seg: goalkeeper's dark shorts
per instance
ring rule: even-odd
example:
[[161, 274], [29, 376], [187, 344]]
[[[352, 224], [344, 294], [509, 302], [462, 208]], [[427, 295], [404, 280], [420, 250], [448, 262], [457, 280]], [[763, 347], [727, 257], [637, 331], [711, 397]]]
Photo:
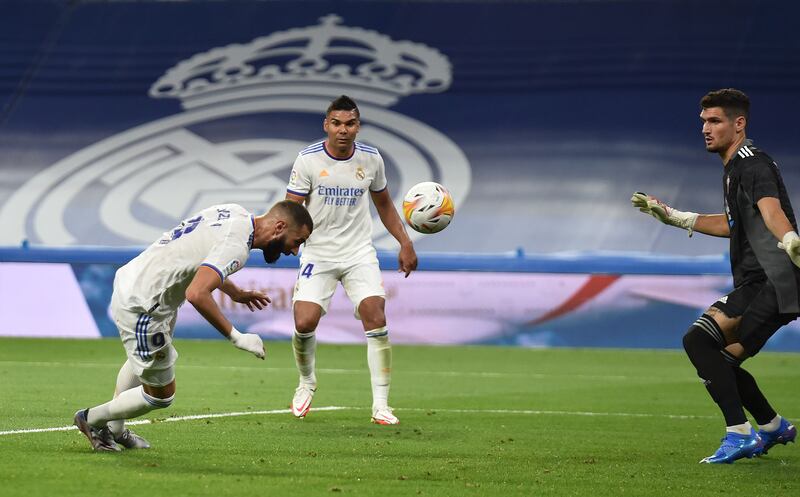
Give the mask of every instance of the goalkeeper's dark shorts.
[[750, 283], [737, 288], [711, 305], [720, 310], [731, 318], [742, 317], [741, 321], [737, 331], [738, 340], [750, 357], [757, 354], [772, 335], [783, 326], [796, 319], [799, 315], [795, 313], [780, 313], [775, 286], [768, 280]]

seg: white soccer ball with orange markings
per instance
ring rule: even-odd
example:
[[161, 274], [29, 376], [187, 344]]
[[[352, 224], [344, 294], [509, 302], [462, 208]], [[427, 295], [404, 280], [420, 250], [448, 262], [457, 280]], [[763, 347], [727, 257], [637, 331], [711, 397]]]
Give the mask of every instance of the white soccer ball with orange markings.
[[423, 182], [413, 186], [404, 197], [403, 208], [404, 218], [409, 226], [420, 233], [429, 234], [440, 232], [448, 226], [453, 218], [455, 209], [453, 199], [447, 189], [435, 182]]

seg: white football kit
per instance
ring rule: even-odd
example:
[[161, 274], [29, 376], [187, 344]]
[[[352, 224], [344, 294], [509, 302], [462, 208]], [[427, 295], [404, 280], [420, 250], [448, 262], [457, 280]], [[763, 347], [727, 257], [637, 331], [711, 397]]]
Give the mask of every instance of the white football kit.
[[241, 269], [246, 264], [253, 241], [254, 229], [254, 217], [246, 210], [237, 204], [222, 204], [207, 208], [182, 221], [179, 226], [168, 232], [116, 272], [111, 304], [111, 312], [136, 375], [147, 385], [162, 386], [169, 384], [174, 378], [173, 366], [178, 355], [171, 343], [178, 309], [185, 301], [185, 292], [201, 265], [209, 267], [217, 272], [221, 280]]
[[314, 231], [306, 241], [300, 257], [300, 267], [292, 301], [308, 301], [318, 303], [325, 314], [337, 284], [340, 280], [355, 309], [363, 299], [370, 296], [385, 296], [376, 254], [372, 241], [372, 220], [369, 208], [370, 192], [381, 192], [387, 185], [383, 159], [375, 148], [356, 142], [351, 157], [343, 159], [332, 157], [325, 148], [323, 141], [311, 145], [299, 153], [293, 167], [287, 189], [288, 193], [306, 198], [306, 206], [314, 222]]

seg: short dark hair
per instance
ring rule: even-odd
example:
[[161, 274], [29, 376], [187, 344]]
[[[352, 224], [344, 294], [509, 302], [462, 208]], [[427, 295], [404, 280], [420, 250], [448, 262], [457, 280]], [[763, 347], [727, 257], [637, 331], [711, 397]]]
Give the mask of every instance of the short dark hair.
[[270, 209], [269, 213], [279, 213], [285, 215], [291, 223], [300, 228], [303, 226], [308, 226], [309, 232], [313, 232], [314, 223], [307, 209], [301, 204], [297, 202], [289, 200], [284, 200], [277, 203]]
[[354, 111], [357, 118], [360, 118], [360, 114], [359, 110], [355, 101], [346, 95], [341, 95], [332, 101], [328, 107], [326, 111], [326, 116], [330, 114], [333, 111]]
[[701, 99], [700, 104], [703, 109], [714, 107], [719, 107], [723, 109], [727, 117], [731, 119], [739, 116], [743, 116], [749, 120], [750, 99], [745, 93], [737, 89], [731, 88], [726, 88], [709, 92]]

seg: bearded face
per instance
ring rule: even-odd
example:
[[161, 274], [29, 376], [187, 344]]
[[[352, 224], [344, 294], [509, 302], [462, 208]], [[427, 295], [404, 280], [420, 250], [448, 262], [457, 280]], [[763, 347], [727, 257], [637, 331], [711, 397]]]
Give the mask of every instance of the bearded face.
[[265, 262], [272, 264], [278, 260], [282, 254], [290, 254], [286, 247], [286, 236], [284, 235], [278, 238], [269, 241], [263, 249], [263, 255]]

